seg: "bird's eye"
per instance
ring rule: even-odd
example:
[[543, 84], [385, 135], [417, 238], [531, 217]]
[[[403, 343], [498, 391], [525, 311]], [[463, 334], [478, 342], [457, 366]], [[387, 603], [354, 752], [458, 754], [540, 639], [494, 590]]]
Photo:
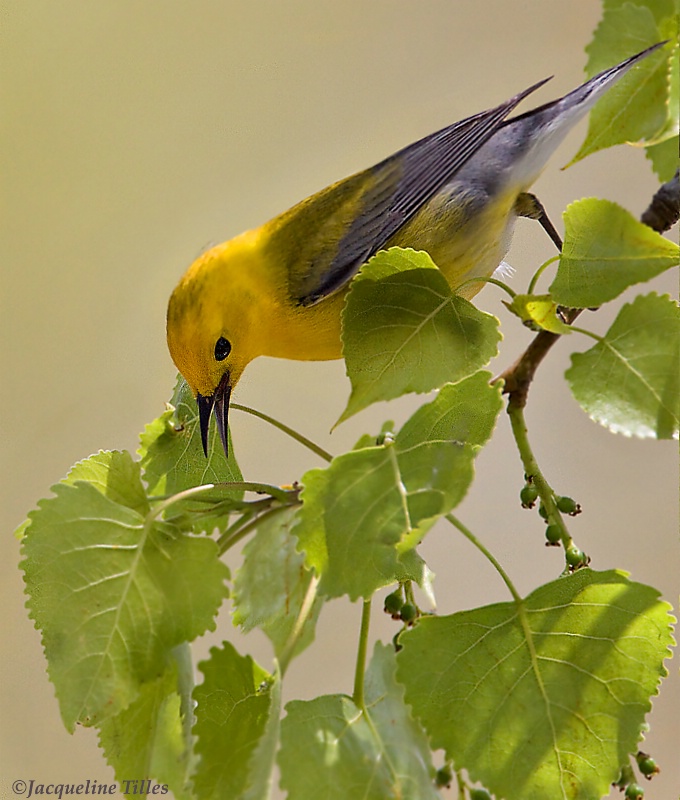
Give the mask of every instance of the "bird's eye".
[[228, 340], [223, 337], [220, 337], [215, 344], [214, 355], [217, 362], [225, 360], [228, 356], [231, 350], [231, 344]]

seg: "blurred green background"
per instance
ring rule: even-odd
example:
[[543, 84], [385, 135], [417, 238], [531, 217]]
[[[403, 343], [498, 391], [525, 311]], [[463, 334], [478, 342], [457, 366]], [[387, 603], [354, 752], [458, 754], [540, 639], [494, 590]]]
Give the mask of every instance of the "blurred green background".
[[[13, 779], [67, 782], [112, 780], [91, 731], [64, 732], [37, 635], [26, 615], [13, 528], [75, 461], [101, 448], [136, 448], [136, 433], [162, 410], [176, 377], [165, 346], [164, 316], [167, 298], [182, 272], [204, 247], [253, 227], [327, 184], [374, 162], [436, 128], [501, 101], [542, 77], [556, 75], [535, 102], [544, 102], [574, 87], [583, 80], [584, 48], [601, 13], [597, 1], [409, 0], [255, 2], [100, 0], [5, 0], [0, 11], [2, 76], [2, 371], [2, 598], [0, 797], [10, 797]], [[527, 418], [537, 454], [556, 490], [574, 496], [586, 509], [571, 528], [597, 568], [622, 567], [675, 603], [678, 581], [676, 445], [615, 437], [585, 418], [571, 398], [562, 377], [570, 350], [590, 346], [575, 336], [558, 344], [533, 387]], [[402, 420], [420, 403], [417, 397], [370, 409], [328, 434], [346, 401], [348, 387], [342, 363], [305, 364], [258, 359], [238, 387], [236, 400], [274, 414], [335, 453], [349, 447], [363, 431], [377, 431], [384, 419]], [[494, 439], [478, 459], [478, 480], [457, 513], [503, 563], [523, 593], [554, 577], [561, 568], [561, 552], [545, 548], [538, 516], [519, 509], [522, 470], [503, 415]], [[656, 187], [642, 153], [618, 147], [561, 172], [585, 134], [583, 125], [565, 143], [535, 188], [555, 221], [570, 200], [591, 195], [613, 199], [639, 215]], [[351, 689], [360, 609], [341, 599], [325, 607], [315, 645], [292, 665], [285, 687], [286, 700]], [[444, 528], [433, 530], [421, 550], [438, 576], [435, 585], [441, 613], [510, 598], [496, 573], [454, 531]], [[320, 461], [261, 422], [233, 411], [231, 417], [236, 451], [247, 479], [289, 483]], [[675, 665], [651, 716], [652, 731], [645, 746], [660, 760], [663, 772], [648, 788], [649, 799], [675, 796], [678, 784], [679, 684]], [[521, 290], [538, 264], [552, 254], [551, 244], [537, 224], [520, 220], [509, 262], [518, 270], [513, 284]], [[270, 668], [271, 648], [257, 632], [241, 638], [224, 608], [218, 631], [193, 647], [197, 661], [225, 637]], [[531, 337], [501, 307], [501, 294], [491, 286], [476, 302], [501, 317], [506, 337], [494, 371], [510, 363]], [[376, 605], [373, 632], [387, 640], [395, 630]], [[612, 315], [607, 311], [587, 317], [588, 326], [603, 331]], [[675, 278], [666, 276], [653, 284], [658, 291], [675, 291]]]

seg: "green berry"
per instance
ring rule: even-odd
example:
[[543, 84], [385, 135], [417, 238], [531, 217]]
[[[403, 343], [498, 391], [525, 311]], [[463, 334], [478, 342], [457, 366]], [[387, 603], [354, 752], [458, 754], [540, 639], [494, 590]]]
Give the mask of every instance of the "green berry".
[[560, 512], [574, 516], [581, 512], [581, 508], [571, 497], [565, 496], [558, 496], [556, 499], [556, 505]]
[[572, 544], [567, 549], [565, 554], [566, 560], [570, 567], [575, 568], [582, 566], [586, 563], [586, 557], [583, 551], [574, 545]]
[[492, 800], [492, 797], [486, 789], [480, 789], [474, 788], [470, 790], [470, 800]]
[[538, 497], [538, 491], [535, 485], [531, 484], [526, 484], [522, 489], [520, 493], [521, 504], [523, 508], [532, 508], [534, 505]]
[[639, 785], [635, 783], [630, 783], [626, 788], [624, 797], [628, 800], [642, 800], [644, 797], [644, 790]]
[[539, 506], [538, 512], [541, 517], [546, 520], [548, 519], [548, 513], [547, 509], [543, 503], [541, 502]]
[[402, 608], [404, 602], [400, 592], [397, 591], [386, 596], [384, 603], [385, 612], [391, 615], [398, 615]]
[[650, 756], [641, 752], [637, 754], [636, 758], [639, 770], [645, 778], [650, 779], [661, 771], [655, 760]]
[[410, 603], [405, 603], [402, 607], [400, 613], [401, 620], [407, 623], [413, 622], [416, 618], [418, 613], [416, 606]]
[[448, 787], [451, 785], [453, 778], [453, 774], [450, 767], [446, 765], [438, 770], [437, 771], [435, 777], [435, 785], [439, 788]]
[[559, 544], [561, 537], [561, 528], [557, 525], [551, 524], [546, 527], [545, 534], [547, 544], [553, 546]]

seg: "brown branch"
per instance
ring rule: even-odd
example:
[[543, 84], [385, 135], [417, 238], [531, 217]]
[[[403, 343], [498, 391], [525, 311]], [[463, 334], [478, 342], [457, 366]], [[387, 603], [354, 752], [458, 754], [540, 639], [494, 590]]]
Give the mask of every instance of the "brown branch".
[[[537, 368], [561, 335], [543, 330], [536, 335], [524, 352], [514, 363], [497, 377], [493, 383], [502, 380], [504, 384], [503, 393], [509, 394], [509, 407], [513, 406], [523, 408], [526, 404], [529, 389]], [[670, 181], [662, 185], [652, 199], [649, 206], [641, 217], [641, 221], [657, 232], [662, 233], [669, 229], [680, 217], [680, 169]], [[559, 308], [565, 322], [571, 325], [584, 309]]]
[[663, 184], [653, 197], [649, 206], [641, 216], [641, 221], [659, 233], [663, 233], [671, 228], [680, 218], [680, 168], [671, 180]]

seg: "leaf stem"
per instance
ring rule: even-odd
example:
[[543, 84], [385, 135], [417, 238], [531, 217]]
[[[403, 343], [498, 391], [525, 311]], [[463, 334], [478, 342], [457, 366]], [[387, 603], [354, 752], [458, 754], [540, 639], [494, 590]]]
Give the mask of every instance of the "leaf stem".
[[279, 486], [255, 482], [242, 481], [240, 482], [233, 482], [216, 484], [216, 487], [225, 487], [232, 488], [268, 495], [284, 503], [288, 503], [292, 489], [283, 489]]
[[[257, 482], [241, 481], [231, 481], [206, 484], [190, 488], [174, 494], [152, 496], [149, 500], [163, 501], [157, 510], [164, 511], [174, 503], [186, 499], [196, 493], [200, 493], [209, 489], [232, 489], [236, 491], [251, 492], [269, 495], [282, 502], [288, 502], [290, 495], [295, 493], [297, 489], [286, 489], [279, 486]], [[214, 504], [220, 502], [210, 498], [195, 497], [199, 500]], [[243, 505], [248, 505], [246, 500]]]
[[605, 341], [604, 337], [600, 336], [592, 331], [572, 325], [570, 330], [580, 333], [589, 337], [593, 339], [599, 343], [604, 343]]
[[462, 533], [489, 561], [497, 571], [509, 590], [514, 600], [518, 603], [522, 602], [521, 597], [508, 575], [494, 556], [470, 530], [456, 517], [450, 513], [445, 516], [448, 521]]
[[309, 617], [317, 594], [317, 590], [319, 583], [319, 579], [316, 575], [312, 574], [311, 579], [294, 625], [287, 639], [280, 657], [279, 662], [281, 677], [283, 677], [293, 657], [295, 648], [300, 638], [303, 628]]
[[152, 519], [156, 519], [168, 508], [177, 502], [191, 497], [202, 492], [215, 488], [215, 484], [203, 484], [199, 486], [192, 487], [172, 495], [166, 498], [160, 502], [151, 510], [150, 515]]
[[220, 556], [233, 546], [240, 541], [265, 520], [266, 520], [284, 511], [295, 503], [288, 503], [271, 507], [253, 517], [252, 514], [242, 516], [239, 520], [227, 529], [217, 540], [218, 549]]
[[540, 277], [549, 265], [559, 260], [560, 256], [561, 255], [557, 255], [550, 258], [541, 265], [536, 271], [532, 277], [527, 289], [527, 294], [533, 294], [537, 282]]
[[489, 283], [497, 286], [505, 291], [510, 297], [514, 299], [517, 293], [508, 285], [498, 279], [491, 277], [474, 277], [468, 279], [455, 288], [456, 293], [460, 292], [460, 290], [468, 285], [476, 283]]
[[289, 436], [313, 452], [327, 462], [331, 461], [333, 456], [325, 450], [300, 433], [291, 428], [278, 420], [264, 413], [246, 406], [236, 403], [231, 403], [230, 408], [242, 411], [250, 414], [268, 423]]
[[366, 713], [364, 694], [364, 682], [369, 629], [371, 608], [371, 599], [363, 600], [360, 635], [355, 672], [353, 695], [353, 700], [357, 707]]

